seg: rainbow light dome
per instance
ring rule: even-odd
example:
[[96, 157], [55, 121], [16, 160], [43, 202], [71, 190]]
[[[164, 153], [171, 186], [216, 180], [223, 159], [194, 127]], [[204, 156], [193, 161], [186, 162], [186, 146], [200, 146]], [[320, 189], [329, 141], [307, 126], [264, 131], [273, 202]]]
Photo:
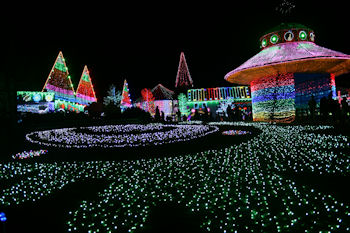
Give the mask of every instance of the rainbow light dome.
[[260, 38], [260, 43], [261, 51], [237, 68], [225, 75], [225, 80], [235, 84], [249, 85], [252, 81], [262, 77], [271, 76], [283, 73], [331, 73], [337, 76], [350, 71], [350, 56], [340, 52], [335, 51], [319, 46], [314, 43], [315, 38], [315, 34], [313, 30], [302, 25], [298, 24], [281, 24], [271, 30], [266, 34]]

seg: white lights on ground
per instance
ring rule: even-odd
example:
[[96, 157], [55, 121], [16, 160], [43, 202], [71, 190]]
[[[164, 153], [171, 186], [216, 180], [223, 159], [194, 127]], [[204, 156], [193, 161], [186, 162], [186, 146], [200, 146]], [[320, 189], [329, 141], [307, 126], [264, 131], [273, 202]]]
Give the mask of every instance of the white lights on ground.
[[[187, 206], [188, 210], [203, 216], [200, 227], [207, 231], [218, 232], [319, 232], [334, 231], [345, 232], [350, 230], [350, 212], [349, 203], [341, 202], [331, 195], [293, 180], [293, 176], [285, 174], [323, 174], [350, 175], [350, 156], [343, 151], [349, 149], [348, 137], [315, 133], [312, 131], [329, 129], [325, 126], [280, 126], [271, 124], [243, 123], [213, 123], [209, 125], [252, 126], [262, 131], [259, 135], [241, 144], [217, 150], [213, 149], [192, 154], [185, 154], [180, 156], [126, 161], [59, 162], [53, 163], [20, 163], [12, 162], [0, 165], [0, 180], [8, 180], [20, 175], [22, 179], [18, 183], [0, 188], [0, 203], [5, 206], [31, 201], [47, 196], [68, 184], [76, 181], [100, 178], [107, 180], [110, 184], [93, 200], [82, 200], [77, 208], [70, 210], [67, 214], [67, 230], [71, 232], [134, 232], [146, 225], [152, 207], [164, 202], [175, 202]], [[158, 132], [158, 128], [154, 130], [145, 128], [143, 132]], [[105, 129], [90, 129], [100, 133]]]
[[152, 145], [158, 145], [183, 141], [187, 141], [193, 139], [218, 131], [218, 127], [205, 125], [167, 125], [157, 124], [141, 125], [135, 124], [133, 125], [118, 125], [98, 126], [75, 128], [67, 128], [33, 132], [26, 135], [26, 139], [30, 142], [45, 146], [65, 148], [83, 148], [100, 147], [104, 148], [123, 147], [130, 147]]

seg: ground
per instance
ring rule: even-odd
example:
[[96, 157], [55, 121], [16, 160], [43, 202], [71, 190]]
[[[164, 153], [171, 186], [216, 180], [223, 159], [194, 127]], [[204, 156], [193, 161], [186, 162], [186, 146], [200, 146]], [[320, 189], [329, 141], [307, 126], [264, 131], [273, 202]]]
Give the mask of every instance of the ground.
[[[315, 232], [324, 231], [339, 232], [350, 231], [350, 193], [346, 186], [350, 180], [349, 137], [336, 130], [331, 126], [291, 125], [279, 125], [263, 123], [230, 122], [218, 122], [205, 125], [211, 129], [218, 127], [218, 131], [189, 141], [156, 145], [104, 149], [98, 148], [72, 149], [45, 147], [49, 152], [39, 157], [22, 161], [6, 159], [0, 165], [0, 210], [7, 214], [6, 232]], [[225, 136], [221, 132], [233, 129], [251, 132], [245, 135]], [[22, 148], [40, 149], [40, 145], [24, 142]], [[79, 132], [87, 133], [89, 130], [80, 127]], [[164, 127], [160, 132], [165, 132], [171, 128]]]

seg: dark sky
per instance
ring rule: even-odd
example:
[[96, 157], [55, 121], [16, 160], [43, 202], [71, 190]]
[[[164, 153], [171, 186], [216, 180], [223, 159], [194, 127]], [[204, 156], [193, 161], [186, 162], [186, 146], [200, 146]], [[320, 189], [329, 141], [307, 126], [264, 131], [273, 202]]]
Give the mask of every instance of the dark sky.
[[223, 78], [226, 73], [236, 68], [259, 51], [258, 39], [269, 29], [283, 22], [294, 22], [306, 25], [315, 31], [317, 45], [350, 54], [348, 17], [349, 11], [345, 1], [294, 1], [295, 7], [288, 17], [282, 16], [274, 9], [281, 1], [239, 1], [231, 1], [226, 4], [213, 1], [208, 3], [200, 2], [195, 6], [187, 1], [165, 1], [161, 4], [157, 3], [128, 1], [105, 4], [95, 1], [93, 5], [86, 2], [80, 5], [56, 1], [51, 5], [46, 5], [31, 3], [6, 9], [8, 15], [4, 16], [3, 23], [2, 36], [5, 40], [4, 47], [5, 55], [5, 70], [1, 78], [11, 78], [15, 80], [17, 89], [28, 90], [41, 90], [60, 49], [66, 60], [73, 83], [76, 89], [84, 64], [88, 65], [99, 100], [104, 96], [109, 85], [113, 83], [121, 90], [125, 77], [128, 81], [132, 99], [138, 98], [140, 90], [145, 87], [152, 88], [159, 82], [170, 89], [174, 89], [180, 53], [184, 51], [195, 87], [231, 86]]

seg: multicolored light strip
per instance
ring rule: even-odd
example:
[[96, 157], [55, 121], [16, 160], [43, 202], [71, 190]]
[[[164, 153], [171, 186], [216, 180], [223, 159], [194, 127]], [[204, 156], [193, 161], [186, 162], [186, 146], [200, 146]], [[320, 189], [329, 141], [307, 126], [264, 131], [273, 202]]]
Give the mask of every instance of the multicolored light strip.
[[54, 100], [54, 98], [55, 94], [52, 92], [46, 92], [28, 91], [17, 91], [17, 97], [19, 100], [19, 102], [43, 102], [41, 101], [50, 102]]
[[41, 150], [35, 150], [25, 151], [18, 153], [14, 155], [12, 155], [12, 158], [15, 159], [26, 159], [31, 158], [38, 157], [42, 155], [47, 153], [49, 151], [47, 150], [39, 149]]
[[84, 109], [86, 105], [78, 104], [80, 103], [73, 102], [57, 99], [56, 99], [54, 103], [55, 109], [58, 110], [62, 109], [65, 110], [79, 113], [80, 112], [84, 112]]
[[251, 134], [251, 132], [250, 131], [236, 130], [227, 130], [229, 131], [224, 131], [223, 130], [222, 135], [234, 136], [238, 135], [242, 135]]
[[250, 94], [249, 87], [245, 86], [240, 86], [236, 87], [225, 87], [209, 88], [193, 89], [189, 89], [187, 92], [188, 97], [188, 101], [203, 101], [220, 100], [233, 99], [231, 98], [238, 99], [249, 99], [250, 101]]

